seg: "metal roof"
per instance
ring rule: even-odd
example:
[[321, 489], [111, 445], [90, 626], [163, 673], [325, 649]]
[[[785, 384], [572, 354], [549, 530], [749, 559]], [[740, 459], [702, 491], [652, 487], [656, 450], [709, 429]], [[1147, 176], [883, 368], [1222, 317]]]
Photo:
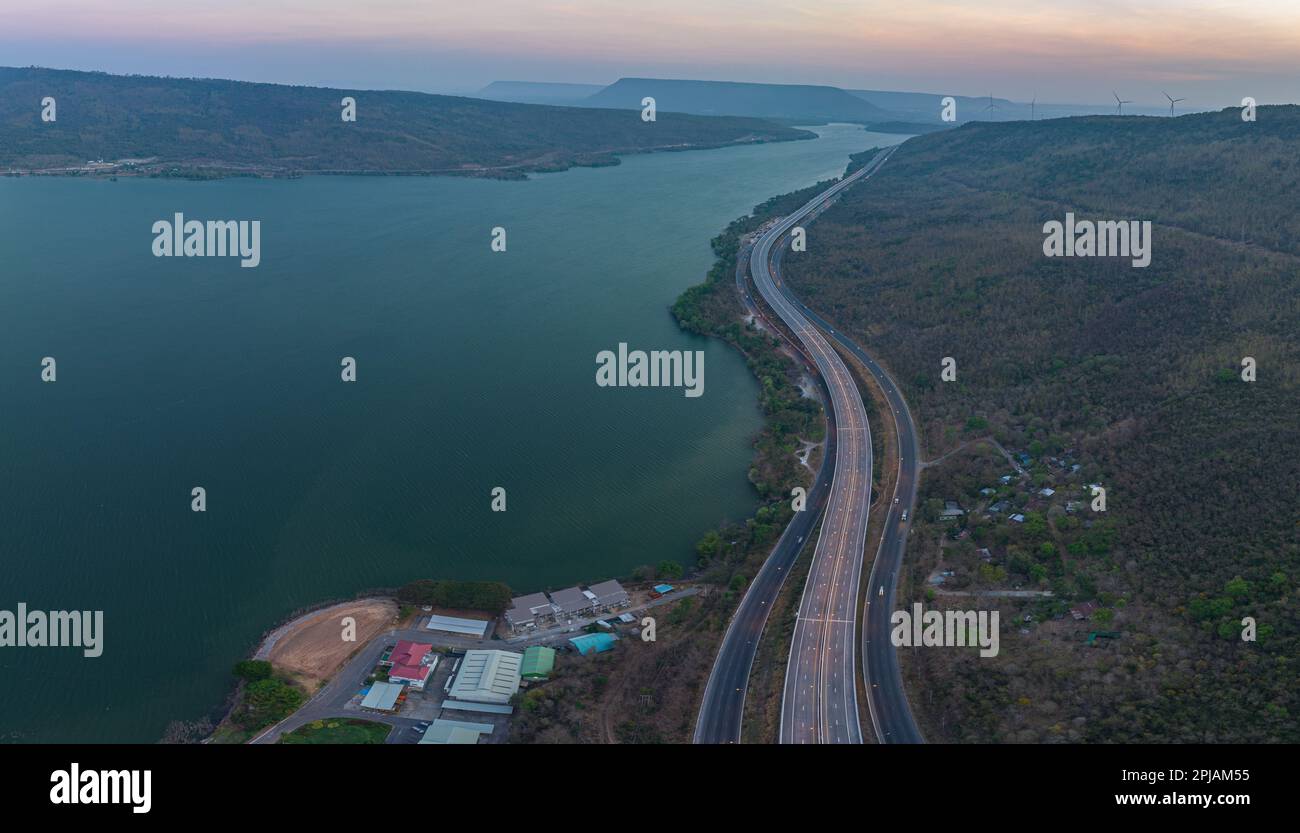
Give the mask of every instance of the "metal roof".
[[572, 613], [588, 609], [592, 606], [592, 602], [575, 586], [550, 593], [552, 603], [564, 613]]
[[375, 682], [362, 700], [361, 707], [369, 709], [384, 711], [392, 711], [404, 686], [397, 683]]
[[506, 618], [512, 625], [523, 623], [532, 622], [537, 615], [551, 615], [554, 611], [552, 604], [545, 594], [539, 592], [512, 599], [512, 608], [506, 611]]
[[553, 670], [555, 658], [555, 649], [543, 646], [530, 646], [525, 651], [520, 669], [521, 677], [545, 677]]
[[608, 633], [595, 633], [577, 637], [573, 637], [569, 641], [584, 655], [594, 652], [602, 652], [611, 649], [615, 641], [615, 637]]
[[618, 581], [610, 580], [590, 586], [590, 590], [603, 605], [627, 602], [628, 594]]
[[489, 714], [495, 714], [508, 715], [513, 713], [513, 707], [508, 705], [465, 701], [445, 700], [442, 705], [442, 710], [450, 710], [474, 712]]
[[432, 615], [425, 625], [425, 629], [483, 637], [490, 621], [437, 615]]
[[466, 653], [454, 682], [449, 693], [451, 698], [476, 702], [505, 703], [518, 691], [521, 679], [520, 670], [522, 654], [499, 650], [471, 650]]
[[420, 740], [419, 744], [476, 744], [481, 735], [491, 733], [494, 729], [493, 724], [463, 722], [438, 718], [433, 721]]
[[539, 592], [512, 599], [512, 608], [519, 609], [526, 609], [534, 613], [542, 612], [545, 609], [550, 607], [550, 602], [544, 593]]

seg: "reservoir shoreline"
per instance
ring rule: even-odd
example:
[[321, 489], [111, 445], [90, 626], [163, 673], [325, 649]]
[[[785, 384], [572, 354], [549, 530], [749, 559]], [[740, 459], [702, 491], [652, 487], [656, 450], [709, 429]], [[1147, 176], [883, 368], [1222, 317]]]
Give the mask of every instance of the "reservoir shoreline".
[[[12, 468], [0, 491], [15, 520], [10, 541], [24, 556], [0, 582], [0, 592], [47, 605], [105, 609], [114, 639], [104, 657], [82, 663], [49, 651], [6, 656], [13, 674], [57, 682], [38, 697], [24, 687], [0, 691], [0, 732], [16, 738], [148, 742], [162, 735], [171, 716], [210, 716], [229, 690], [231, 666], [295, 614], [356, 597], [356, 588], [393, 588], [424, 575], [460, 580], [494, 576], [517, 588], [562, 587], [587, 577], [622, 576], [669, 558], [688, 563], [703, 531], [740, 528], [755, 515], [755, 486], [736, 475], [754, 466], [754, 439], [764, 425], [752, 373], [740, 371], [741, 355], [658, 314], [716, 263], [699, 230], [720, 228], [770, 193], [840, 175], [850, 154], [879, 140], [843, 124], [823, 129], [820, 140], [627, 158], [619, 167], [535, 177], [527, 184], [450, 177], [237, 179], [208, 183], [68, 177], [0, 179], [0, 218], [13, 232], [0, 240], [0, 257], [13, 266], [0, 326], [0, 378], [16, 380], [0, 451]], [[213, 259], [153, 258], [149, 224], [183, 206], [196, 217], [258, 217], [264, 223], [263, 260], [256, 270]], [[677, 391], [600, 389], [594, 379], [596, 353], [618, 342], [706, 353], [708, 394], [690, 400]], [[26, 361], [33, 343], [51, 343], [63, 371], [57, 385], [41, 385]], [[77, 685], [103, 691], [103, 713], [76, 720]], [[509, 228], [509, 253], [491, 252], [487, 233], [497, 225]], [[358, 357], [357, 384], [339, 382], [338, 356]], [[510, 512], [491, 513], [489, 491], [508, 487]], [[190, 488], [207, 488], [208, 512], [192, 513]], [[193, 625], [161, 632], [149, 625], [162, 619]], [[62, 240], [68, 227], [78, 228], [79, 246]], [[707, 563], [717, 565], [716, 541], [709, 540]]]
[[[688, 712], [694, 708], [694, 692], [702, 689], [721, 637], [708, 623], [731, 618], [745, 585], [765, 559], [772, 541], [771, 533], [752, 534], [754, 529], [773, 530], [778, 536], [791, 516], [785, 497], [795, 485], [809, 486], [813, 475], [806, 458], [807, 437], [825, 438], [825, 412], [805, 397], [800, 387], [804, 371], [783, 343], [775, 344], [748, 319], [732, 280], [743, 238], [822, 186], [817, 183], [805, 189], [769, 199], [726, 227], [711, 243], [716, 257], [704, 280], [681, 293], [670, 309], [683, 330], [723, 340], [743, 357], [751, 374], [760, 382], [758, 402], [764, 414], [762, 428], [753, 439], [750, 482], [760, 500], [753, 512], [739, 523], [704, 533], [697, 545], [698, 558], [686, 568], [686, 580], [705, 589], [700, 610], [710, 610], [707, 616], [691, 616], [689, 609], [674, 628], [673, 642], [692, 644], [700, 661], [676, 675], [669, 698]], [[324, 611], [346, 608], [358, 601], [324, 604], [266, 633], [252, 658], [269, 660], [276, 642]], [[636, 676], [639, 648], [635, 643], [613, 654], [603, 672], [613, 679]], [[621, 725], [637, 716], [615, 703], [606, 706], [605, 721]], [[806, 405], [804, 422], [789, 427], [791, 403]], [[712, 541], [733, 540], [730, 551], [707, 553]], [[622, 686], [645, 691], [647, 680], [630, 679]], [[645, 575], [620, 578], [629, 584], [646, 581]], [[340, 670], [347, 658], [340, 658], [328, 676]], [[412, 626], [405, 607], [399, 619]], [[263, 738], [271, 729], [256, 730], [255, 738]], [[437, 645], [440, 641], [430, 633], [427, 640]], [[678, 619], [675, 604], [667, 613]], [[656, 688], [664, 696], [662, 682]]]

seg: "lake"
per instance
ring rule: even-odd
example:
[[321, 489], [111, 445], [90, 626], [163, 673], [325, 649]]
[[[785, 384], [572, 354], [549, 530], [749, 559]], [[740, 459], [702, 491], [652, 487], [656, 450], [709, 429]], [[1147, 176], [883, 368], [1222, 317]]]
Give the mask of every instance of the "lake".
[[[713, 260], [708, 240], [760, 201], [842, 173], [850, 153], [904, 139], [832, 124], [811, 141], [626, 157], [618, 167], [572, 170], [516, 182], [446, 178], [312, 177], [296, 180], [0, 179], [0, 608], [104, 610], [104, 651], [97, 659], [70, 648], [0, 648], [0, 739], [39, 742], [153, 742], [172, 719], [196, 719], [216, 709], [232, 685], [229, 669], [271, 625], [302, 605], [421, 578], [500, 579], [520, 592], [602, 580], [669, 558], [689, 565], [695, 541], [709, 528], [750, 515], [758, 499], [745, 478], [760, 422], [756, 384], [734, 349], [680, 332], [667, 309], [684, 288], [702, 281]], [[623, 342], [633, 349], [704, 351], [704, 396], [685, 397], [681, 388], [606, 388], [595, 385], [596, 354]], [[152, 225], [179, 212], [189, 219], [261, 221], [261, 264], [242, 269], [237, 258], [154, 258]], [[207, 512], [191, 512], [191, 488], [206, 489]], [[57, 382], [41, 382], [41, 359], [57, 360]], [[356, 358], [357, 382], [339, 378], [344, 356]], [[507, 512], [491, 512], [491, 490], [506, 489]], [[506, 228], [506, 252], [491, 251], [491, 229]]]

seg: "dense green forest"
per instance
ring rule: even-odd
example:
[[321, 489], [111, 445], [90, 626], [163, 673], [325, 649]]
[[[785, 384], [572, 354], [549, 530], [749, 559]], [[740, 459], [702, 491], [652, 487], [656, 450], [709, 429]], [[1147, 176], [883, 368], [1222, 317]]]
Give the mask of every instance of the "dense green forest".
[[[616, 164], [616, 154], [720, 146], [737, 143], [813, 138], [813, 134], [755, 119], [665, 114], [648, 124], [637, 113], [511, 103], [401, 91], [360, 91], [202, 79], [161, 78], [29, 68], [0, 68], [0, 169], [47, 170], [85, 165], [88, 160], [152, 159], [141, 167], [152, 172], [288, 174], [322, 172], [443, 173], [518, 177], [529, 171], [558, 170], [574, 165]], [[356, 121], [344, 122], [341, 101], [346, 95], [356, 99]], [[55, 121], [42, 121], [42, 99], [55, 99]]]
[[[910, 697], [931, 741], [1300, 741], [1300, 511], [1296, 508], [1300, 472], [1300, 291], [1300, 107], [1261, 107], [1253, 124], [1233, 110], [1174, 118], [1092, 117], [1017, 123], [975, 123], [908, 141], [867, 184], [852, 189], [809, 230], [807, 254], [786, 254], [788, 278], [807, 303], [850, 332], [894, 371], [911, 404], [930, 459], [970, 441], [973, 446], [925, 472], [906, 600], [957, 603], [922, 586], [940, 562], [962, 589], [1024, 588], [1054, 593], [1038, 601], [979, 600], [1003, 609], [1003, 653], [991, 660], [968, 653], [909, 651], [904, 660]], [[1135, 269], [1128, 258], [1045, 257], [1043, 225], [1070, 212], [1091, 220], [1151, 220], [1152, 263]], [[987, 435], [1023, 458], [1021, 474], [1001, 454], [971, 442]], [[950, 527], [938, 518], [946, 500], [957, 501], [967, 513]], [[1106, 512], [1093, 512], [1087, 487], [1095, 481], [1107, 490]], [[1258, 641], [1243, 642], [1241, 620], [1249, 615], [1258, 622]], [[942, 358], [956, 359], [957, 381], [941, 381]], [[1244, 357], [1257, 361], [1257, 381], [1242, 379]], [[1123, 634], [1089, 646], [1087, 630]], [[1097, 607], [1078, 622], [1068, 611], [1087, 602]]]

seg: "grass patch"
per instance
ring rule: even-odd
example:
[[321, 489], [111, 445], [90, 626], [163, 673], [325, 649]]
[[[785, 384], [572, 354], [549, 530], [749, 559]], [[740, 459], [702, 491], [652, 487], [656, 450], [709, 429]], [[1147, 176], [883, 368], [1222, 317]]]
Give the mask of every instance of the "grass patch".
[[383, 744], [392, 728], [386, 724], [356, 719], [328, 719], [314, 721], [282, 736], [279, 742], [287, 744]]

